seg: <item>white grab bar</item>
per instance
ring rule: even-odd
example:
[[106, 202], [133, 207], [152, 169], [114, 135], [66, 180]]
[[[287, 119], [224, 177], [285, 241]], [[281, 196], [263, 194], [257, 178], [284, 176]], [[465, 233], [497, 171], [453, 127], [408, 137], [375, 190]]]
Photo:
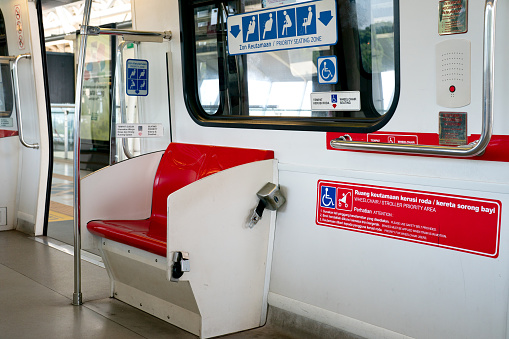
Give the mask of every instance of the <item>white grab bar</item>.
[[19, 86], [18, 64], [20, 60], [24, 58], [28, 59], [32, 58], [30, 54], [22, 54], [17, 56], [14, 60], [12, 70], [12, 75], [14, 86], [14, 94], [16, 102], [15, 107], [18, 126], [18, 134], [20, 141], [22, 145], [28, 148], [37, 149], [39, 148], [39, 144], [37, 143], [32, 144], [28, 143], [24, 140], [23, 126], [22, 117], [21, 102]]

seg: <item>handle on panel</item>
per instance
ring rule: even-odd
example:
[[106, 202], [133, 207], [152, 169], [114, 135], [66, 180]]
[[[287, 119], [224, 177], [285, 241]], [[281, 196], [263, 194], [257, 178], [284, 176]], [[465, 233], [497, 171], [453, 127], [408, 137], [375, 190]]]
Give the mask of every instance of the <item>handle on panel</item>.
[[[125, 88], [125, 83], [124, 74], [122, 69], [124, 62], [123, 54], [124, 50], [127, 45], [128, 41], [122, 41], [117, 48], [117, 58], [116, 69], [117, 79], [119, 79], [119, 92], [118, 90], [119, 95], [121, 116], [121, 122], [126, 124], [127, 120], [126, 105], [126, 100], [125, 93], [123, 89]], [[128, 143], [128, 139], [124, 137], [122, 140], [122, 146], [124, 153], [128, 159], [134, 158], [134, 156], [129, 149]]]
[[14, 60], [12, 70], [14, 86], [14, 90], [16, 115], [18, 125], [19, 133], [19, 138], [22, 145], [28, 148], [37, 149], [39, 148], [39, 144], [37, 143], [32, 144], [28, 143], [24, 140], [23, 128], [22, 117], [21, 102], [19, 86], [18, 65], [19, 61], [24, 58], [28, 59], [32, 58], [30, 54], [22, 54], [17, 56]]

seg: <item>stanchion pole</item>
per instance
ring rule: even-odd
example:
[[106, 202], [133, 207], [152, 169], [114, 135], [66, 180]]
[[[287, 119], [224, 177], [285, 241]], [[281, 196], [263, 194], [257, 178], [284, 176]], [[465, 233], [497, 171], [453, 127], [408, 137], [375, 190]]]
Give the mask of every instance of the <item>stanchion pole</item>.
[[77, 71], [77, 77], [75, 101], [74, 136], [74, 173], [73, 177], [74, 189], [74, 291], [72, 305], [77, 306], [82, 305], [81, 278], [81, 230], [80, 219], [81, 215], [80, 210], [80, 145], [81, 141], [80, 136], [81, 109], [82, 99], [83, 79], [85, 64], [86, 48], [92, 1], [93, 0], [86, 0], [84, 7], [84, 15], [82, 25], [80, 31], [80, 38], [79, 55]]

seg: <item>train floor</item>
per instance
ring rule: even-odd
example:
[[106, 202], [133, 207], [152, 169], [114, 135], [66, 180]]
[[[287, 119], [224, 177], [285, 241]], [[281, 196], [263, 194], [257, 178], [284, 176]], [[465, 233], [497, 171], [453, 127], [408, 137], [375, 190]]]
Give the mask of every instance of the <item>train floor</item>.
[[[115, 299], [109, 298], [109, 279], [104, 268], [82, 260], [82, 290], [84, 302], [82, 306], [72, 306], [73, 284], [73, 256], [46, 245], [23, 233], [15, 231], [0, 232], [0, 338], [50, 338], [54, 339], [65, 338], [163, 338], [188, 339], [197, 338], [193, 335]], [[224, 336], [229, 339], [266, 338], [309, 338], [309, 335], [285, 333], [284, 329], [268, 324], [261, 328]]]

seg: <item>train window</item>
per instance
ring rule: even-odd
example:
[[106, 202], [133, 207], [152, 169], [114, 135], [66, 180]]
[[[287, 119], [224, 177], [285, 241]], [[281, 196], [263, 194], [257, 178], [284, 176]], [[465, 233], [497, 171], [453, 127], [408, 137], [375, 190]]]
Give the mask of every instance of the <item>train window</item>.
[[[243, 0], [228, 1], [180, 0], [183, 33], [184, 87], [186, 103], [191, 116], [200, 124], [218, 126], [365, 132], [377, 130], [387, 123], [395, 110], [399, 96], [399, 51], [398, 0], [336, 0], [337, 43], [331, 45], [267, 51], [233, 55], [229, 53], [228, 39], [232, 32], [228, 32], [227, 17], [253, 12], [253, 21], [256, 13], [268, 13], [272, 3], [278, 3], [273, 12], [286, 8], [293, 9], [301, 1]], [[350, 110], [315, 110], [311, 103], [311, 94], [353, 92], [359, 95], [360, 107]], [[319, 57], [335, 56], [337, 63], [337, 83], [324, 83], [319, 80]], [[301, 7], [309, 8], [320, 1], [315, 1]], [[260, 22], [259, 36], [260, 42], [263, 34]]]
[[[10, 66], [8, 62], [0, 64], [0, 118], [6, 117], [7, 118], [11, 117], [13, 108], [13, 98], [12, 85], [10, 73]], [[0, 56], [9, 56], [8, 50], [6, 28], [4, 18], [2, 13], [0, 10]]]

